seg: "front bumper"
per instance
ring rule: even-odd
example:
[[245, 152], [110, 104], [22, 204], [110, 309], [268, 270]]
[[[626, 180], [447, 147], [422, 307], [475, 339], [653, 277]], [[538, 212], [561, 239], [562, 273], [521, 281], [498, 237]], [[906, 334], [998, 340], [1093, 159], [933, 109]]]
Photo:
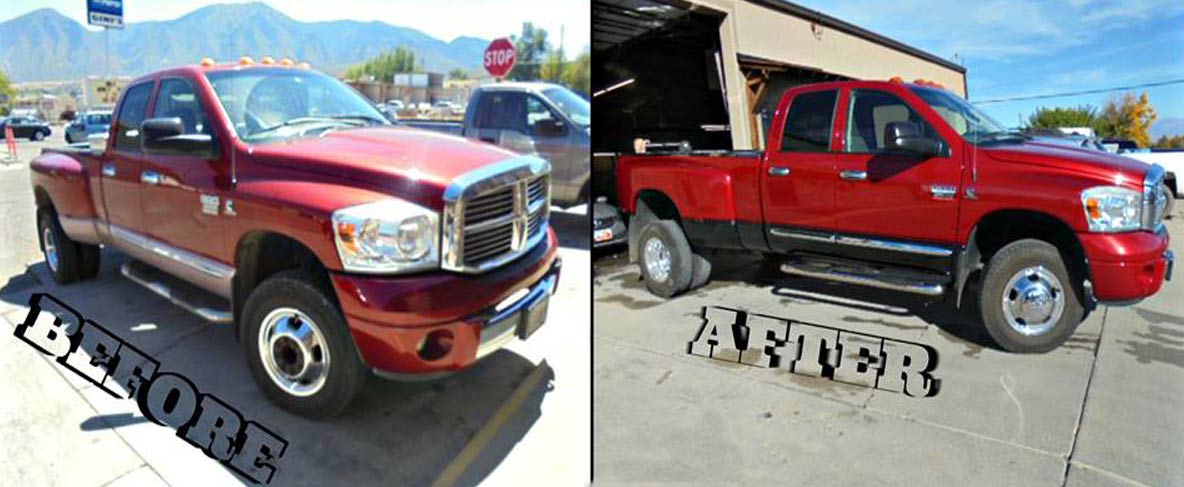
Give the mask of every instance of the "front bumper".
[[1136, 301], [1150, 296], [1158, 292], [1164, 281], [1170, 279], [1174, 258], [1169, 248], [1170, 235], [1162, 228], [1157, 232], [1137, 232], [1117, 234], [1078, 234], [1089, 263], [1093, 293], [1099, 302], [1108, 303]]
[[[332, 280], [356, 345], [363, 360], [379, 373], [423, 375], [459, 370], [508, 343], [514, 336], [512, 327], [506, 328], [516, 314], [531, 308], [557, 288], [561, 264], [558, 254], [558, 242], [553, 230], [548, 228], [548, 236], [534, 249], [507, 265], [483, 274], [462, 274], [439, 271], [399, 277], [380, 277], [333, 273]], [[451, 335], [450, 351], [437, 358], [425, 359], [421, 352], [429, 334], [439, 332]]]

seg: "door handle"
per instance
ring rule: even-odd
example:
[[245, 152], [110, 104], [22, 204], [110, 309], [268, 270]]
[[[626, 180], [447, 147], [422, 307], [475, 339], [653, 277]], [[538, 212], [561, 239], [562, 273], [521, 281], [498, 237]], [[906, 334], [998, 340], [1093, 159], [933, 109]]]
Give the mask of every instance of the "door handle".
[[768, 169], [768, 174], [771, 176], [788, 176], [791, 172], [791, 168], [785, 167], [773, 166]]
[[114, 177], [116, 174], [116, 166], [112, 163], [107, 163], [102, 166], [102, 175], [106, 177]]
[[840, 176], [843, 180], [856, 181], [861, 181], [867, 179], [867, 172], [859, 170], [843, 170], [840, 172]]
[[161, 180], [159, 173], [152, 171], [144, 171], [141, 175], [141, 182], [145, 184], [152, 185], [158, 185]]

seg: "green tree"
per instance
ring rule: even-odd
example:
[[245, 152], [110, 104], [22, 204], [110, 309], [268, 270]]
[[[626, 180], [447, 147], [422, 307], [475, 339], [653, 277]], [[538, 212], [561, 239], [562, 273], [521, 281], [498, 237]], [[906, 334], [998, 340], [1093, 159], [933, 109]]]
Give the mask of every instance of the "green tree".
[[357, 80], [365, 76], [373, 76], [376, 80], [391, 82], [395, 74], [402, 73], [415, 73], [422, 72], [422, 63], [417, 63], [415, 52], [408, 48], [400, 46], [393, 51], [385, 52], [367, 61], [350, 67], [346, 70], [345, 78], [351, 80]]
[[1163, 135], [1156, 141], [1152, 147], [1157, 148], [1171, 148], [1173, 149], [1184, 148], [1184, 135], [1169, 136]]
[[540, 27], [535, 27], [531, 22], [524, 22], [522, 28], [521, 36], [511, 36], [511, 41], [515, 44], [516, 54], [516, 64], [507, 76], [509, 80], [528, 81], [539, 79], [541, 65], [545, 55], [551, 49], [547, 37], [547, 32]]
[[1140, 147], [1151, 147], [1151, 141], [1149, 130], [1157, 115], [1145, 91], [1137, 98], [1131, 91], [1109, 99], [1099, 114], [1095, 126], [1095, 131], [1103, 138], [1120, 138], [1132, 140]]
[[573, 90], [583, 94], [586, 98], [590, 98], [590, 60], [591, 56], [589, 52], [583, 52], [572, 61], [566, 64], [564, 68], [561, 82]]
[[1078, 107], [1070, 108], [1056, 107], [1052, 108], [1040, 107], [1028, 118], [1028, 127], [1035, 129], [1050, 129], [1066, 127], [1093, 127], [1097, 117], [1097, 109], [1089, 105], [1083, 105]]
[[461, 68], [453, 68], [448, 74], [448, 78], [458, 80], [466, 80], [471, 78], [470, 74], [465, 70]]
[[564, 66], [564, 54], [561, 48], [558, 50], [554, 50], [547, 54], [540, 68], [539, 79], [550, 82], [559, 83], [563, 82]]
[[16, 91], [7, 75], [0, 69], [0, 115], [7, 115], [10, 107], [16, 95]]

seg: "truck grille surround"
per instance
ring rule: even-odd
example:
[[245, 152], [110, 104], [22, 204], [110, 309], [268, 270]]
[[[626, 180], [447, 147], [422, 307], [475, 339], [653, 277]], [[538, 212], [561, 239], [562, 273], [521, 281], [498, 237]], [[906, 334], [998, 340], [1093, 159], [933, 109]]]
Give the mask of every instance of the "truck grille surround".
[[1161, 188], [1166, 174], [1164, 168], [1158, 164], [1154, 164], [1144, 177], [1142, 207], [1141, 212], [1143, 229], [1156, 232], [1164, 219], [1167, 203], [1166, 196]]
[[531, 156], [521, 156], [474, 170], [459, 177], [445, 190], [441, 238], [441, 267], [446, 270], [467, 273], [479, 273], [491, 270], [513, 261], [536, 246], [546, 237], [551, 198], [550, 183], [550, 165], [544, 160]]

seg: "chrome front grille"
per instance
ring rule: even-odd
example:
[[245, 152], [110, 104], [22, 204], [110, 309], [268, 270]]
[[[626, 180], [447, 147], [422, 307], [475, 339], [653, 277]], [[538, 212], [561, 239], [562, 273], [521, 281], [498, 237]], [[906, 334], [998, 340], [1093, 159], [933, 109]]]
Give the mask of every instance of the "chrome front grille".
[[1163, 220], [1167, 204], [1167, 197], [1162, 188], [1164, 179], [1166, 175], [1163, 167], [1157, 164], [1153, 164], [1151, 170], [1145, 175], [1143, 189], [1142, 226], [1145, 230], [1156, 231]]
[[446, 190], [441, 249], [442, 267], [447, 270], [473, 273], [487, 271], [509, 262], [528, 251], [545, 238], [550, 206], [549, 165], [543, 160], [529, 156], [523, 156], [467, 173], [459, 178]]

